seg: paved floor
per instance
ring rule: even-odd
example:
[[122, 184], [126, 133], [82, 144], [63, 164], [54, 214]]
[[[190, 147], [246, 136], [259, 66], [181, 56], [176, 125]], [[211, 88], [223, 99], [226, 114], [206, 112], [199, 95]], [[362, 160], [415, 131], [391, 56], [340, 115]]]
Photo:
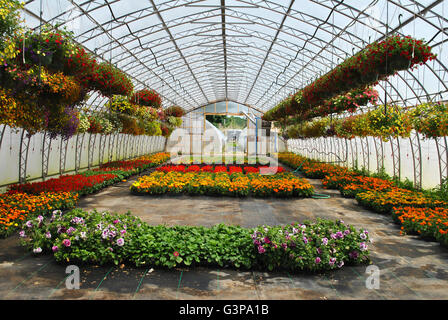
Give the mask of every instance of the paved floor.
[[310, 180], [318, 192], [330, 194], [331, 199], [245, 199], [202, 197], [155, 197], [130, 195], [128, 188], [131, 181], [123, 183], [81, 200], [78, 207], [90, 210], [94, 208], [119, 212], [129, 211], [151, 224], [165, 224], [212, 225], [222, 222], [251, 227], [261, 224], [283, 224], [317, 218], [342, 219], [346, 222], [369, 231], [374, 242], [370, 247], [372, 261], [380, 270], [380, 289], [366, 289], [366, 266], [347, 266], [338, 271], [322, 274], [302, 274], [247, 272], [224, 269], [178, 269], [172, 270], [137, 268], [126, 266], [108, 267], [80, 266], [81, 286], [80, 290], [68, 290], [65, 286], [65, 265], [55, 263], [51, 256], [36, 257], [21, 248], [15, 236], [0, 241], [0, 299], [208, 299], [229, 299], [233, 300], [256, 299], [360, 299], [364, 300], [379, 299], [448, 299], [448, 249], [441, 247], [438, 243], [425, 241], [413, 236], [400, 236], [398, 228], [389, 217], [370, 212], [359, 207], [355, 200], [342, 198], [337, 191], [322, 190], [320, 180]]

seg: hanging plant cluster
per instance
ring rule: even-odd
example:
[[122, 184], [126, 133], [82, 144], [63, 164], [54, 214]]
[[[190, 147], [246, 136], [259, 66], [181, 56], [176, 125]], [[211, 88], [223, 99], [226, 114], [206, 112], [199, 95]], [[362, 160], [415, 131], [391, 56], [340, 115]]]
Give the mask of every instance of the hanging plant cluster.
[[75, 43], [72, 33], [49, 25], [42, 26], [39, 31], [29, 30], [23, 30], [20, 26], [20, 18], [19, 11], [22, 6], [18, 1], [6, 1], [0, 0], [0, 38], [2, 43], [0, 47], [0, 76], [1, 98], [5, 103], [5, 107], [0, 112], [0, 123], [16, 128], [23, 128], [31, 135], [40, 131], [46, 131], [52, 139], [61, 136], [66, 139], [76, 133], [81, 122], [77, 107], [83, 104], [87, 97], [88, 92], [94, 90], [105, 96], [111, 96], [115, 94], [131, 95], [133, 88], [132, 83], [126, 75], [118, 69], [107, 63], [99, 63], [83, 48]]
[[[263, 119], [269, 121], [279, 120], [292, 115], [303, 116], [306, 121], [316, 116], [325, 116], [334, 110], [336, 114], [342, 108], [332, 105], [347, 94], [356, 96], [361, 91], [369, 91], [369, 86], [374, 85], [399, 71], [413, 69], [418, 65], [422, 65], [436, 58], [436, 55], [431, 52], [431, 47], [422, 40], [417, 40], [407, 36], [394, 35], [382, 41], [372, 43], [353, 56], [347, 59], [331, 71], [296, 93], [288, 97], [264, 115]], [[370, 92], [370, 97], [365, 94], [367, 98], [375, 99], [375, 92]], [[347, 109], [341, 111], [353, 109], [354, 103], [350, 108], [346, 103]]]
[[421, 105], [420, 105], [410, 111], [413, 124], [416, 131], [422, 134], [424, 138], [428, 139], [435, 138], [444, 137], [448, 136], [448, 104], [436, 103], [426, 103]]
[[404, 36], [394, 35], [382, 41], [372, 43], [362, 50], [353, 56], [347, 59], [338, 66], [303, 89], [302, 98], [305, 103], [311, 106], [319, 105], [323, 99], [327, 99], [343, 93], [349, 90], [373, 84], [388, 77], [398, 71], [412, 69], [417, 65], [426, 63], [427, 61], [435, 59], [436, 55], [431, 52], [431, 47], [421, 40], [416, 40], [409, 36]]
[[[115, 132], [134, 135], [169, 136], [174, 129], [179, 127], [183, 124], [181, 118], [185, 113], [181, 107], [175, 106], [171, 107], [165, 110], [159, 109], [142, 104], [136, 104], [137, 100], [124, 96], [115, 95], [106, 103], [107, 113], [96, 113], [94, 117], [90, 116], [89, 125], [85, 125], [80, 132], [84, 132], [108, 134]], [[112, 116], [116, 118], [115, 122], [120, 124], [115, 126], [110, 130], [105, 130], [109, 127], [107, 123]], [[150, 89], [141, 91], [153, 91], [153, 90]]]
[[423, 138], [430, 139], [441, 137], [448, 136], [448, 104], [438, 103], [425, 103], [414, 107], [406, 109], [395, 105], [380, 106], [366, 113], [354, 115], [339, 119], [331, 119], [327, 117], [317, 120], [305, 122], [283, 128], [283, 135], [287, 138], [295, 139], [296, 138], [314, 138], [330, 136], [335, 136], [341, 138], [352, 139], [356, 137], [365, 137], [369, 136], [378, 137], [386, 141], [392, 138], [409, 138], [411, 131], [414, 130], [422, 134]]
[[143, 89], [138, 91], [133, 94], [130, 100], [131, 103], [149, 107], [161, 108], [162, 104], [162, 100], [160, 95], [154, 90], [150, 89]]
[[23, 5], [20, 1], [14, 0], [0, 0], [0, 65], [4, 64], [7, 61], [15, 58], [18, 54], [18, 50], [16, 46], [15, 47], [14, 37], [18, 35], [23, 31], [20, 25], [20, 11], [23, 7]]

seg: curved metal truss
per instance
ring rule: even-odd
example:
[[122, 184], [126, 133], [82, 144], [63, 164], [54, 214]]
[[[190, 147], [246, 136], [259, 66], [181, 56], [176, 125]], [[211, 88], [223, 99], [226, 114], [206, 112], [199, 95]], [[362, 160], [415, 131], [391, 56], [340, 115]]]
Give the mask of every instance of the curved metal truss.
[[[164, 97], [164, 106], [175, 104], [191, 110], [214, 101], [231, 100], [256, 107], [263, 111], [270, 109], [290, 93], [306, 85], [373, 41], [384, 39], [388, 34], [396, 33], [426, 39], [440, 57], [432, 63], [413, 71], [404, 71], [389, 80], [379, 83], [382, 99], [408, 105], [428, 100], [448, 100], [448, 73], [446, 55], [442, 54], [448, 38], [447, 8], [444, 0], [415, 1], [411, 0], [314, 0], [302, 1], [290, 0], [270, 1], [248, 0], [151, 0], [143, 1], [123, 0], [28, 0], [25, 7], [27, 24], [37, 28], [42, 23], [60, 24], [74, 31], [76, 39], [100, 59], [110, 61], [129, 75], [137, 89], [148, 86], [158, 91]], [[94, 94], [89, 102], [95, 108], [101, 108], [105, 102], [103, 97]], [[44, 9], [40, 20], [40, 1]]]

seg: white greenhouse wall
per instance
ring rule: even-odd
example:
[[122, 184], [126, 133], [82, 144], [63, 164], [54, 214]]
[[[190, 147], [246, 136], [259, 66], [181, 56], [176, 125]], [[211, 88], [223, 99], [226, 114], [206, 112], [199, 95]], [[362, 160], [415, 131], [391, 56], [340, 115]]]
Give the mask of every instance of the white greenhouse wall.
[[[142, 155], [164, 151], [166, 138], [159, 136], [154, 137], [146, 136], [135, 136], [120, 134], [106, 136], [102, 136], [98, 134], [92, 135], [89, 143], [90, 134], [79, 135], [79, 144], [83, 136], [79, 172], [89, 168], [89, 151], [94, 153], [90, 167], [92, 168], [96, 167], [103, 163], [109, 162], [109, 154], [110, 156], [109, 144], [112, 138], [113, 143], [111, 153], [111, 161], [135, 158]], [[20, 147], [22, 134], [22, 130], [16, 130], [6, 127], [1, 141], [0, 150], [0, 192], [4, 192], [8, 185], [18, 183], [20, 179], [19, 175]], [[44, 133], [37, 133], [30, 138], [28, 149], [28, 153], [26, 173], [26, 181], [38, 181], [43, 179], [43, 162], [42, 153], [44, 137]], [[62, 143], [60, 137], [51, 141], [50, 150], [48, 154], [48, 178], [57, 177], [61, 173], [60, 155], [65, 143]], [[76, 170], [75, 153], [77, 136], [73, 136], [67, 142], [67, 151], [65, 159], [65, 169], [62, 173], [68, 173], [73, 174]], [[100, 141], [104, 148], [102, 160], [100, 162]], [[0, 126], [0, 135], [4, 127]], [[28, 140], [25, 135], [23, 140]], [[48, 143], [48, 135], [46, 138]]]
[[[365, 168], [371, 172], [375, 172], [382, 167], [382, 162], [384, 162], [384, 171], [391, 176], [400, 176], [401, 180], [408, 179], [418, 186], [421, 183], [422, 188], [432, 188], [440, 185], [442, 179], [446, 179], [448, 172], [447, 164], [448, 160], [446, 139], [440, 137], [438, 145], [434, 139], [424, 139], [418, 137], [420, 148], [416, 148], [417, 137], [413, 131], [411, 138], [404, 139], [400, 138], [393, 141], [395, 147], [398, 141], [399, 149], [393, 150], [391, 141], [383, 142], [378, 138], [368, 137], [362, 139], [358, 137], [351, 140], [342, 139], [333, 137], [327, 138], [307, 139], [303, 140], [299, 139], [291, 139], [287, 141], [288, 151], [293, 152], [314, 159], [353, 168], [357, 166], [360, 169]], [[394, 171], [394, 154], [396, 163]], [[414, 148], [412, 145], [414, 140]]]

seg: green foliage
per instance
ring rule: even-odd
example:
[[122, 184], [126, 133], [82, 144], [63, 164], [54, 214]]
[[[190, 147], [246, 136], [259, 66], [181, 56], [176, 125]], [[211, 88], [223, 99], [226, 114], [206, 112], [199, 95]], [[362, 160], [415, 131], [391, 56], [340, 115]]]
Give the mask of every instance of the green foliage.
[[208, 115], [207, 114], [206, 119], [218, 128], [243, 129], [247, 126], [247, 119], [244, 117], [231, 116], [221, 115]]
[[182, 266], [214, 266], [264, 270], [285, 269], [293, 271], [316, 271], [340, 268], [345, 263], [359, 263], [368, 261], [369, 251], [367, 250], [368, 232], [356, 230], [340, 221], [336, 222], [319, 220], [315, 223], [308, 222], [281, 227], [261, 226], [255, 229], [220, 224], [212, 227], [178, 226], [170, 227], [163, 225], [151, 226], [128, 214], [120, 215], [94, 211], [89, 213], [77, 208], [64, 215], [56, 210], [46, 224], [42, 216], [23, 224], [22, 243], [36, 253], [43, 252], [53, 252], [56, 260], [73, 263], [80, 262], [100, 264], [117, 264], [127, 262], [137, 266], [154, 266], [170, 268]]

